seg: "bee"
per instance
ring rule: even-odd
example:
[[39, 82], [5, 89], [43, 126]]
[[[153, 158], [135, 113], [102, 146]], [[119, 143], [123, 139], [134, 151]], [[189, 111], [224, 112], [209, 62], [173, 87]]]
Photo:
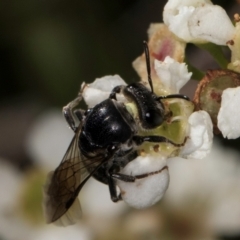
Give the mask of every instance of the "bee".
[[[148, 81], [150, 89], [141, 83], [134, 83], [127, 85], [122, 85], [114, 87], [111, 92], [109, 98], [99, 103], [86, 111], [76, 108], [82, 99], [82, 94], [86, 85], [83, 85], [81, 90], [77, 97], [63, 108], [63, 113], [68, 124], [75, 134], [61, 162], [54, 172], [49, 173], [47, 182], [44, 188], [44, 211], [47, 222], [65, 225], [73, 224], [77, 218], [81, 218], [81, 209], [78, 195], [85, 183], [92, 177], [103, 183], [108, 185], [111, 199], [114, 202], [121, 200], [121, 194], [118, 194], [116, 181], [133, 182], [137, 179], [144, 178], [160, 171], [155, 171], [133, 176], [120, 173], [121, 170], [130, 162], [137, 158], [139, 154], [138, 148], [144, 143], [148, 142], [156, 144], [163, 143], [168, 143], [178, 147], [183, 146], [184, 143], [180, 144], [175, 143], [163, 136], [153, 135], [148, 136], [139, 134], [139, 127], [146, 131], [154, 129], [162, 124], [169, 116], [165, 109], [162, 99], [175, 98], [190, 99], [186, 96], [178, 94], [163, 96], [157, 96], [154, 92], [151, 76], [149, 51], [147, 43], [144, 41], [144, 47], [148, 77]], [[136, 107], [138, 114], [137, 120], [127, 108], [125, 103], [117, 100], [117, 94], [122, 94], [128, 102], [132, 102]], [[77, 118], [79, 124], [74, 120]]]

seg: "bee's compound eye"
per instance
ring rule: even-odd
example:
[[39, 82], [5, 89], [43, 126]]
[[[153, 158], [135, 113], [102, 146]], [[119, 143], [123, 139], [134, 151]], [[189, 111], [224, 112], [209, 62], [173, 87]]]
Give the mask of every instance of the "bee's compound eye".
[[144, 123], [148, 129], [147, 125], [148, 126], [150, 127], [148, 128], [153, 128], [161, 125], [163, 121], [163, 117], [160, 112], [154, 111], [149, 111], [145, 113], [144, 119]]
[[122, 199], [129, 205], [135, 208], [139, 209], [148, 207], [153, 205], [159, 201], [163, 196], [168, 188], [169, 182], [169, 176], [168, 169], [166, 165], [166, 160], [157, 158], [148, 155], [144, 157], [139, 156], [134, 160], [127, 164], [127, 166], [120, 172], [127, 175], [136, 176], [135, 182], [126, 182], [117, 180], [117, 184], [120, 189]]

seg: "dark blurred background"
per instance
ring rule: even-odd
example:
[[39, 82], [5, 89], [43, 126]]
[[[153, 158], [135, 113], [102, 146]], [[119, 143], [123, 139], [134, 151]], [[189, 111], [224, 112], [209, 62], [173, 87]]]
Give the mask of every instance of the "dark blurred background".
[[[131, 65], [132, 61], [143, 52], [142, 47], [142, 41], [147, 39], [147, 30], [150, 23], [162, 22], [162, 11], [166, 1], [154, 0], [94, 0], [82, 0], [76, 1], [58, 0], [26, 0], [22, 1], [12, 0], [2, 1], [0, 3], [0, 157], [14, 164], [18, 169], [25, 170], [32, 166], [33, 162], [31, 158], [26, 152], [24, 142], [29, 128], [38, 116], [49, 108], [58, 107], [60, 112], [62, 107], [76, 96], [82, 82], [92, 82], [95, 78], [117, 73], [127, 82], [132, 82], [139, 79]], [[215, 66], [211, 58], [207, 55], [191, 47], [187, 50], [191, 60], [196, 66], [204, 70]], [[230, 17], [235, 12], [239, 11], [238, 1], [215, 0], [214, 3], [222, 6], [229, 11]]]

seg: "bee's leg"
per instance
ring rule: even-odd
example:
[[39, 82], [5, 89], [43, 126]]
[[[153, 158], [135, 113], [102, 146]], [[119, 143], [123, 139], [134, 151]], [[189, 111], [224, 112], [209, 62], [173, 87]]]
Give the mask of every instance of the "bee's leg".
[[[120, 157], [117, 155], [114, 159], [112, 168], [110, 168], [108, 173], [109, 177], [123, 181], [128, 182], [133, 182], [135, 181], [135, 177], [130, 175], [123, 174], [119, 172], [121, 168], [123, 168], [130, 162], [134, 160], [138, 155], [136, 150], [135, 152], [132, 148], [128, 150], [127, 149], [124, 153], [126, 154]], [[123, 154], [122, 152], [121, 154]]]
[[76, 132], [77, 128], [77, 125], [75, 119], [75, 115], [80, 122], [82, 120], [83, 112], [82, 110], [78, 109], [73, 111], [73, 108], [78, 105], [82, 98], [79, 97], [75, 99], [74, 100], [64, 107], [62, 111], [65, 118], [68, 124], [73, 131]]
[[108, 181], [109, 188], [111, 199], [114, 203], [115, 202], [122, 200], [121, 194], [118, 195], [116, 186], [115, 179], [116, 179], [127, 182], [134, 182], [136, 178], [134, 176], [126, 175], [119, 173], [114, 173], [113, 175], [112, 173]]
[[111, 174], [111, 176], [112, 178], [120, 180], [126, 182], [134, 182], [136, 178], [134, 177], [136, 176], [127, 175], [119, 173], [115, 173]]
[[127, 165], [128, 163], [137, 157], [137, 153], [136, 151], [132, 151], [132, 149], [128, 149], [130, 150], [125, 151], [125, 156], [122, 152], [120, 157], [119, 158], [118, 151], [116, 151], [113, 157], [113, 165], [105, 172], [108, 179], [108, 183], [109, 187], [110, 195], [113, 202], [118, 202], [116, 201], [122, 200], [121, 194], [118, 195], [116, 185], [116, 179], [119, 180], [127, 182], [133, 182], [135, 181], [135, 177], [130, 175], [127, 175], [119, 173], [120, 169]]
[[183, 99], [189, 101], [190, 101], [189, 97], [185, 96], [187, 95], [177, 94], [170, 94], [172, 95], [160, 96], [155, 100], [159, 100], [158, 101], [163, 99], [178, 98]]
[[184, 139], [183, 143], [179, 144], [175, 143], [172, 141], [164, 137], [160, 136], [137, 136], [137, 135], [133, 137], [133, 140], [138, 147], [140, 145], [144, 143], [142, 142], [148, 142], [161, 143], [161, 142], [165, 143], [169, 143], [177, 147], [179, 147], [184, 146], [185, 142], [186, 142], [187, 138]]
[[111, 173], [107, 174], [109, 175], [108, 179], [108, 183], [111, 199], [114, 202], [116, 202], [122, 199], [121, 196], [121, 194], [118, 195], [116, 185], [116, 179], [127, 182], [133, 182], [135, 181], [135, 177], [133, 176], [123, 174], [119, 173]]
[[[178, 94], [170, 94], [172, 95], [158, 96], [156, 99], [156, 101], [160, 101], [160, 103], [162, 99], [173, 99], [169, 102], [170, 104], [175, 102], [176, 101], [178, 100], [176, 99], [183, 99], [187, 101], [191, 101], [186, 95]], [[170, 111], [168, 112], [166, 111], [164, 118], [168, 123], [172, 123], [172, 122], [181, 120], [183, 118], [180, 116], [172, 117], [172, 112]]]
[[77, 109], [73, 111], [74, 114], [80, 122], [81, 122], [86, 111], [81, 109]]
[[120, 85], [115, 87], [114, 87], [111, 92], [109, 96], [110, 99], [114, 99], [117, 100], [116, 95], [117, 94], [121, 93], [122, 91], [126, 86], [122, 85]]
[[121, 198], [119, 194], [118, 196], [115, 180], [113, 178], [109, 177], [108, 182], [109, 189], [110, 193], [111, 199], [113, 202], [117, 202], [117, 201], [121, 200]]
[[75, 116], [77, 117], [80, 122], [81, 122], [83, 114], [84, 111], [79, 109], [78, 109], [74, 111], [72, 110], [81, 102], [82, 98], [82, 93], [86, 85], [87, 84], [83, 84], [79, 93], [77, 97], [72, 101], [65, 106], [64, 106], [62, 111], [65, 118], [68, 124], [73, 131], [76, 132], [77, 128], [75, 120]]

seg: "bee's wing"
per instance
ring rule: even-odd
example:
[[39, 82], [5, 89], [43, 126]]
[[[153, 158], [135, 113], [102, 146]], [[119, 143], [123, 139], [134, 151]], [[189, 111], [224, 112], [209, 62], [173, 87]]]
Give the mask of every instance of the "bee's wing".
[[[85, 183], [91, 176], [94, 171], [94, 169], [92, 173], [88, 173], [87, 169], [83, 164], [84, 160], [80, 153], [78, 145], [78, 140], [80, 132], [80, 126], [78, 131], [73, 138], [60, 164], [55, 171], [48, 174], [47, 181], [44, 187], [43, 192], [44, 197], [43, 206], [44, 213], [47, 223], [51, 223], [53, 222], [57, 225], [65, 226], [73, 224], [81, 218], [81, 208], [79, 200], [77, 197], [82, 187]], [[103, 159], [91, 159], [91, 164], [98, 162], [100, 166]]]

